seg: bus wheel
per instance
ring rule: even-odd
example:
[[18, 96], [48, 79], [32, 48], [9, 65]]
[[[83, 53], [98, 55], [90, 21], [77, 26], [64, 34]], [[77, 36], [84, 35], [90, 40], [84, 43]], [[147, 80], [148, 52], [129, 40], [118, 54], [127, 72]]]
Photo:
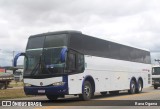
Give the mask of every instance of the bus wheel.
[[154, 84], [154, 89], [158, 89], [159, 88], [155, 85]]
[[58, 99], [58, 96], [56, 95], [46, 95], [49, 100], [54, 101]]
[[103, 94], [103, 96], [107, 95], [107, 92], [100, 92], [102, 96]]
[[136, 93], [141, 93], [142, 91], [142, 86], [143, 88], [142, 83], [142, 81], [140, 79], [138, 82], [138, 86], [136, 90]]
[[79, 99], [86, 100], [90, 100], [92, 96], [93, 92], [92, 93], [93, 90], [90, 82], [89, 81], [85, 81], [84, 84], [84, 86], [82, 90], [83, 90], [82, 94], [78, 96], [81, 98]]
[[128, 90], [128, 93], [133, 94], [136, 92], [136, 84], [134, 80], [132, 80], [130, 84], [130, 90]]

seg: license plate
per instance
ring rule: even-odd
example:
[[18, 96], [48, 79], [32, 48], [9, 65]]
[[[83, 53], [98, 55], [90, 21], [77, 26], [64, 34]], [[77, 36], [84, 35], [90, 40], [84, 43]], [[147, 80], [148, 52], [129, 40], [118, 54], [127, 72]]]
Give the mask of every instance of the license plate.
[[38, 90], [38, 93], [45, 93], [45, 90]]

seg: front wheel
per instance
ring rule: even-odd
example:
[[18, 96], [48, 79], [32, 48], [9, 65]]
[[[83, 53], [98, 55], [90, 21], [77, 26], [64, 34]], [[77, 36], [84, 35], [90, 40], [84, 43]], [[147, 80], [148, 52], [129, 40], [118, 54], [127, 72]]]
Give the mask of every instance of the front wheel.
[[46, 96], [49, 100], [54, 101], [58, 99], [58, 96], [56, 95], [46, 95]]
[[93, 90], [90, 82], [89, 81], [85, 81], [84, 84], [82, 91], [82, 94], [79, 95], [80, 99], [84, 100], [87, 101], [85, 100], [90, 100], [92, 96], [93, 92]]

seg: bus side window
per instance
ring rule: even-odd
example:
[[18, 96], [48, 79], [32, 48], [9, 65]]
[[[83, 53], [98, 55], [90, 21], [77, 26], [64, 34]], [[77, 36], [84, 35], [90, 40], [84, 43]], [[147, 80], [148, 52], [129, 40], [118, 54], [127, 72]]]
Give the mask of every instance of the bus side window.
[[72, 53], [69, 53], [69, 69], [71, 70], [75, 70], [76, 68], [76, 55]]
[[77, 67], [77, 71], [78, 73], [82, 73], [84, 70], [84, 55], [78, 53], [77, 56], [77, 65], [76, 63]]

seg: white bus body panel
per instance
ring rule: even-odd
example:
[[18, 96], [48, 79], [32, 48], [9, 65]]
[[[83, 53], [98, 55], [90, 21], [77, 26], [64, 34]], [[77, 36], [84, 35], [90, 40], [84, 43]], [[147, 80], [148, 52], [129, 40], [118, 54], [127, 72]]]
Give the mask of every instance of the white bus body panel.
[[83, 79], [88, 75], [92, 76], [94, 80], [95, 84], [95, 92], [111, 91], [116, 90], [122, 90], [129, 89], [130, 87], [130, 82], [133, 76], [134, 77], [135, 77], [138, 82], [138, 80], [141, 76], [143, 80], [143, 87], [147, 87], [151, 86], [151, 66], [150, 64], [146, 64], [134, 62], [132, 62], [120, 60], [106, 58], [91, 56], [85, 56], [85, 60], [86, 66], [84, 73], [69, 75], [68, 78], [69, 94], [78, 94], [82, 93], [82, 89]]

